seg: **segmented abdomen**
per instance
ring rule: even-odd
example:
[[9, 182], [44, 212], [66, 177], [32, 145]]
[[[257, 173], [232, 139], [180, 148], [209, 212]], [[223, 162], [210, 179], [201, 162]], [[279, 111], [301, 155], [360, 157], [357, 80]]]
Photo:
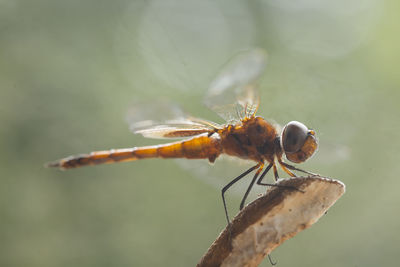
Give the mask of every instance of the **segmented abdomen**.
[[125, 149], [115, 149], [104, 151], [98, 151], [65, 158], [47, 165], [49, 167], [57, 167], [62, 169], [66, 169], [80, 167], [90, 165], [106, 164], [109, 163], [130, 161], [149, 158], [178, 158], [199, 159], [206, 158], [213, 162], [221, 152], [221, 147], [220, 140], [216, 134], [210, 137], [206, 134], [204, 134], [187, 140], [171, 143], [153, 146], [137, 147]]

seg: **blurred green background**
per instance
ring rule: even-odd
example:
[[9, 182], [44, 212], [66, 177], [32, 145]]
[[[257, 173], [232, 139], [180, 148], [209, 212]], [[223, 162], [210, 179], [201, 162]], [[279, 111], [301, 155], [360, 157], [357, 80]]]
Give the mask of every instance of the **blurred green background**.
[[[226, 226], [219, 189], [199, 179], [197, 163], [181, 169], [173, 160], [152, 160], [79, 169], [65, 172], [42, 168], [45, 162], [73, 154], [98, 150], [158, 143], [130, 134], [124, 118], [132, 103], [149, 103], [156, 99], [167, 99], [182, 105], [190, 114], [222, 122], [202, 105], [202, 99], [212, 78], [229, 58], [243, 48], [260, 47], [268, 51], [269, 63], [261, 84], [261, 105], [258, 114], [284, 124], [292, 120], [298, 120], [315, 129], [320, 140], [319, 152], [301, 167], [340, 180], [346, 184], [347, 192], [317, 224], [285, 243], [272, 253], [279, 266], [398, 266], [400, 213], [399, 147], [400, 83], [399, 63], [400, 31], [399, 2], [373, 0], [329, 1], [305, 0], [227, 1], [127, 1], [98, 1], [0, 0], [0, 165], [1, 173], [0, 206], [0, 266], [194, 266], [218, 234]], [[229, 201], [232, 216], [236, 213], [241, 194], [230, 194]], [[223, 178], [228, 179], [239, 171], [231, 164]], [[262, 266], [270, 266], [266, 259]]]

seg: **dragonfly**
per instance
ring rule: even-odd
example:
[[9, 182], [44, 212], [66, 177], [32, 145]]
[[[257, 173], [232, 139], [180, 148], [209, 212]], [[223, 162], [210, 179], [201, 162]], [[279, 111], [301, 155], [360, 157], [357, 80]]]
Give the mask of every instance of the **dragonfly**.
[[212, 163], [223, 154], [255, 162], [253, 166], [232, 180], [222, 188], [221, 193], [226, 218], [229, 226], [230, 221], [228, 215], [225, 194], [229, 188], [244, 177], [254, 172], [253, 177], [244, 194], [240, 203], [240, 210], [244, 207], [247, 197], [255, 184], [263, 186], [278, 186], [273, 183], [264, 183], [264, 178], [271, 168], [276, 182], [279, 178], [277, 165], [286, 173], [292, 177], [296, 177], [295, 171], [313, 175], [315, 174], [298, 168], [285, 162], [284, 158], [293, 163], [301, 163], [313, 156], [319, 146], [315, 131], [306, 127], [303, 123], [296, 121], [289, 122], [279, 131], [278, 127], [262, 117], [256, 115], [259, 105], [258, 82], [265, 69], [267, 58], [267, 53], [260, 49], [254, 49], [245, 52], [241, 52], [228, 62], [211, 84], [205, 97], [205, 102], [207, 106], [225, 120], [226, 124], [220, 124], [200, 118], [189, 116], [168, 120], [162, 123], [147, 121], [138, 128], [134, 132], [148, 138], [172, 139], [177, 137], [184, 140], [156, 145], [99, 151], [67, 157], [47, 164], [47, 167], [53, 167], [65, 170], [85, 166], [113, 163], [155, 158], [172, 158], [205, 159]]

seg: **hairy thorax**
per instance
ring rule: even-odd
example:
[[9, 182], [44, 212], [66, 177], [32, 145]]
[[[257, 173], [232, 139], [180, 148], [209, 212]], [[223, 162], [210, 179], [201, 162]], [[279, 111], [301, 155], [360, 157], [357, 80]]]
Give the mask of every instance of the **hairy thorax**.
[[249, 159], [258, 162], [262, 162], [265, 160], [272, 162], [274, 156], [279, 148], [278, 135], [274, 126], [262, 118], [260, 117], [253, 117], [248, 119], [244, 119], [240, 124], [235, 125], [231, 125], [220, 130], [219, 134], [221, 137], [222, 152], [232, 156], [236, 156], [245, 159]]

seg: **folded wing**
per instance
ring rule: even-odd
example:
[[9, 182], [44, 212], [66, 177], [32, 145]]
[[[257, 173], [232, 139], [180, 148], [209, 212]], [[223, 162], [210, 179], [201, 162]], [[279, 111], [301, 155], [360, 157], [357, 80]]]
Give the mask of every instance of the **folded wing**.
[[[186, 114], [176, 105], [167, 102], [159, 101], [149, 103], [147, 104], [135, 104], [128, 112], [127, 120], [130, 126], [131, 131], [136, 134], [140, 134], [147, 138], [154, 138], [158, 139], [171, 138], [182, 138], [199, 135], [200, 134], [213, 131], [222, 127], [221, 126], [213, 122], [191, 116]], [[154, 120], [143, 120], [147, 118], [151, 118]]]

